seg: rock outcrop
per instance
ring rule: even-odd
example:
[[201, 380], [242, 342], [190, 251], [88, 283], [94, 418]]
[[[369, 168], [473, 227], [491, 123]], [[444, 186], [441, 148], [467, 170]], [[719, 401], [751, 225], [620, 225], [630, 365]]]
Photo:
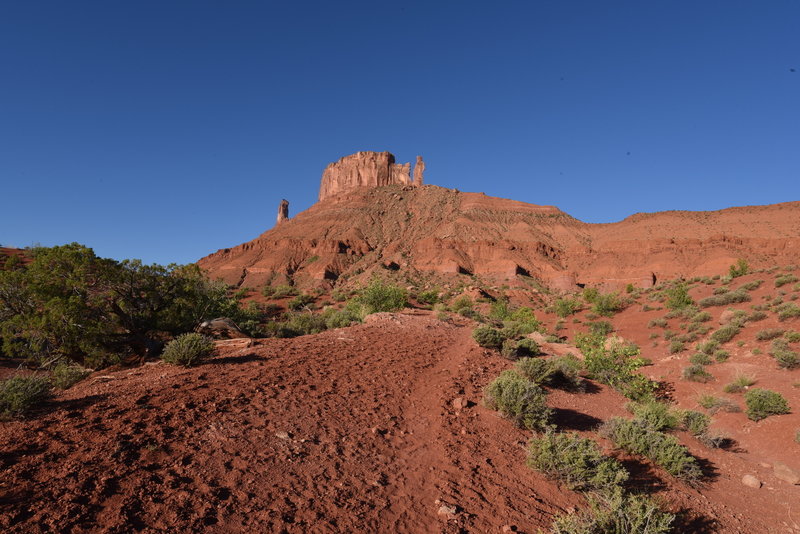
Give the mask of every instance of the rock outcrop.
[[289, 203], [285, 198], [280, 202], [277, 217], [276, 224], [279, 224], [289, 218], [289, 210], [288, 212]]
[[416, 163], [414, 168], [413, 179], [413, 184], [416, 186], [422, 186], [424, 182], [423, 177], [424, 172], [425, 168], [425, 164], [421, 156], [417, 156]]
[[[318, 199], [321, 201], [329, 197], [361, 187], [377, 187], [389, 185], [408, 185], [412, 183], [411, 176], [410, 163], [396, 164], [394, 155], [388, 152], [380, 152], [364, 151], [344, 157], [333, 163], [329, 164], [323, 172]], [[422, 177], [420, 172], [420, 182]]]

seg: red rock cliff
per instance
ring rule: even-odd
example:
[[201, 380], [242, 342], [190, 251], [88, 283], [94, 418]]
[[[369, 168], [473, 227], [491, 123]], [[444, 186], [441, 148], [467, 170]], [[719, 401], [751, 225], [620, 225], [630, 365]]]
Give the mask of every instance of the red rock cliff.
[[328, 165], [323, 173], [318, 197], [320, 201], [332, 196], [361, 187], [376, 187], [395, 184], [404, 185], [412, 183], [410, 167], [410, 163], [396, 164], [394, 155], [388, 152], [381, 152], [363, 151], [342, 158], [335, 162]]

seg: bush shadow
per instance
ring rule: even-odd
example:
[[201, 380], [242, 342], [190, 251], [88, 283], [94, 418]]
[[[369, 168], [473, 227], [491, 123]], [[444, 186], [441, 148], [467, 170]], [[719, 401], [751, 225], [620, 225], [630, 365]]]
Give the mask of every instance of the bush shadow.
[[267, 359], [254, 353], [249, 354], [236, 356], [228, 356], [218, 357], [207, 361], [206, 364], [234, 364], [247, 363], [257, 361], [262, 361]]
[[553, 408], [553, 422], [557, 425], [559, 429], [565, 430], [586, 431], [592, 430], [598, 427], [603, 421], [593, 416], [570, 409], [566, 408]]

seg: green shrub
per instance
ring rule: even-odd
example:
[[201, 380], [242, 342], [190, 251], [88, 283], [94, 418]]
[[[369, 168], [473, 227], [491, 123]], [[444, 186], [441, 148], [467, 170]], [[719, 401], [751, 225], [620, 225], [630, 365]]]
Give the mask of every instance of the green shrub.
[[739, 393], [745, 391], [749, 387], [755, 384], [756, 381], [751, 377], [746, 375], [738, 375], [734, 380], [734, 381], [724, 387], [723, 391], [727, 393]]
[[755, 322], [760, 321], [766, 318], [767, 314], [761, 311], [755, 311], [748, 315], [745, 320], [748, 322]]
[[611, 333], [614, 329], [612, 324], [607, 321], [588, 322], [587, 324], [590, 334], [604, 337]]
[[506, 338], [500, 330], [486, 325], [481, 325], [473, 330], [472, 335], [473, 339], [477, 342], [479, 346], [486, 348], [497, 349], [501, 348]]
[[679, 426], [684, 429], [694, 436], [702, 436], [706, 434], [708, 430], [711, 421], [709, 416], [700, 412], [692, 410], [682, 410], [678, 416]]
[[593, 302], [591, 309], [592, 312], [600, 316], [609, 317], [624, 309], [624, 304], [617, 293], [611, 293], [607, 294], [599, 294]]
[[688, 481], [696, 481], [702, 477], [702, 472], [695, 458], [689, 454], [686, 448], [680, 444], [675, 437], [652, 429], [644, 421], [632, 420], [616, 417], [606, 422], [603, 426], [601, 433], [607, 437], [618, 447], [630, 453], [645, 456], [677, 478]]
[[546, 406], [546, 394], [542, 388], [513, 370], [506, 370], [487, 386], [484, 393], [485, 402], [488, 408], [496, 410], [513, 421], [519, 427], [530, 430], [547, 429], [552, 415], [552, 410]]
[[499, 298], [493, 302], [490, 307], [489, 317], [496, 319], [501, 321], [510, 318], [511, 314], [511, 310], [509, 306], [508, 300], [505, 298]]
[[264, 285], [261, 290], [261, 293], [264, 297], [269, 298], [273, 296], [275, 292], [275, 288], [269, 285]]
[[167, 343], [161, 356], [162, 360], [170, 364], [181, 365], [188, 367], [196, 364], [207, 358], [212, 354], [214, 347], [212, 340], [198, 333], [187, 333], [181, 335]]
[[653, 319], [648, 322], [648, 327], [650, 328], [657, 327], [666, 328], [668, 323], [666, 319], [664, 318], [655, 318], [657, 319]]
[[574, 433], [558, 433], [551, 430], [531, 440], [528, 449], [528, 466], [564, 483], [568, 488], [579, 491], [606, 490], [623, 484], [628, 478], [628, 473], [618, 460], [604, 456], [595, 442], [590, 439], [582, 438]]
[[784, 336], [787, 342], [790, 343], [795, 343], [800, 342], [800, 332], [794, 331], [787, 331]]
[[307, 307], [314, 302], [314, 298], [309, 295], [302, 294], [297, 296], [288, 302], [288, 308], [294, 311], [298, 311]]
[[712, 363], [711, 357], [704, 353], [700, 352], [693, 355], [689, 358], [689, 363], [697, 365], [708, 365]]
[[592, 304], [597, 300], [600, 294], [598, 288], [584, 288], [582, 292], [582, 297], [585, 302]]
[[337, 310], [333, 308], [326, 308], [321, 315], [327, 329], [341, 328], [350, 326], [361, 321], [357, 313], [350, 309]]
[[800, 307], [793, 302], [789, 302], [778, 307], [777, 311], [779, 320], [782, 321], [796, 317], [800, 317]]
[[322, 314], [317, 314], [309, 312], [296, 312], [287, 314], [285, 323], [282, 326], [282, 334], [278, 337], [292, 337], [316, 334], [324, 331], [328, 328], [326, 322], [327, 318]]
[[742, 330], [739, 324], [734, 323], [730, 323], [721, 327], [710, 336], [710, 339], [717, 342], [721, 344], [729, 341], [738, 334]]
[[712, 291], [713, 295], [722, 295], [728, 293], [730, 290], [730, 288], [726, 286], [724, 286], [716, 288]]
[[552, 534], [666, 534], [672, 532], [672, 524], [676, 517], [672, 514], [661, 511], [657, 503], [647, 496], [620, 492], [604, 492], [588, 496], [590, 507], [589, 511], [579, 514], [560, 515], [553, 523], [551, 529]]
[[756, 290], [758, 288], [763, 284], [764, 280], [756, 280], [744, 284], [738, 288], [743, 290], [750, 291]]
[[583, 368], [583, 363], [571, 353], [566, 355], [557, 357], [550, 359], [554, 371], [549, 382], [550, 385], [572, 390], [581, 391], [585, 389], [586, 385], [580, 373]]
[[628, 398], [634, 400], [639, 400], [651, 396], [655, 390], [656, 384], [644, 376], [635, 371], [647, 362], [639, 357], [639, 349], [636, 345], [614, 343], [609, 348], [605, 348], [605, 340], [602, 336], [579, 334], [576, 338], [576, 344], [585, 356], [584, 364], [589, 375], [602, 383], [612, 386]]
[[792, 274], [787, 274], [776, 277], [774, 283], [776, 288], [779, 288], [790, 283], [798, 282], [798, 278]]
[[278, 286], [274, 288], [272, 293], [272, 297], [277, 298], [284, 298], [297, 295], [298, 291], [293, 287], [289, 285], [284, 284]]
[[555, 371], [554, 367], [551, 360], [540, 358], [522, 358], [516, 362], [516, 368], [519, 373], [530, 381], [537, 384], [543, 385], [549, 383]]
[[678, 416], [667, 404], [651, 399], [640, 402], [633, 402], [629, 403], [625, 406], [627, 410], [633, 414], [636, 419], [642, 422], [652, 429], [658, 431], [671, 430], [677, 428], [679, 421]]
[[744, 302], [748, 302], [752, 300], [748, 292], [740, 288], [734, 291], [732, 291], [719, 295], [710, 296], [700, 300], [698, 304], [704, 308], [716, 306], [721, 306]]
[[705, 311], [700, 311], [702, 312], [698, 312], [691, 317], [691, 321], [697, 323], [710, 321], [712, 317], [710, 313]]
[[713, 379], [713, 376], [707, 371], [703, 365], [694, 364], [687, 367], [682, 371], [682, 375], [684, 379], [695, 382], [700, 382], [704, 383], [709, 381]]
[[564, 298], [560, 298], [554, 303], [553, 307], [555, 314], [559, 317], [564, 318], [568, 316], [572, 315], [579, 311], [581, 307], [580, 302], [574, 299]]
[[730, 356], [729, 352], [725, 350], [720, 349], [715, 351], [714, 350], [713, 358], [718, 362], [722, 362], [727, 361]]
[[376, 279], [371, 282], [368, 286], [361, 291], [354, 301], [362, 307], [362, 317], [373, 313], [384, 312], [392, 312], [401, 310], [407, 306], [408, 302], [408, 295], [406, 289], [401, 287], [385, 283]]
[[51, 397], [51, 388], [49, 380], [45, 377], [39, 376], [13, 376], [0, 382], [0, 417], [5, 418], [24, 415]]
[[718, 398], [712, 395], [705, 394], [698, 397], [698, 404], [709, 411], [712, 414], [719, 412], [719, 411], [731, 413], [737, 413], [741, 411], [741, 408], [737, 405], [729, 400], [724, 398]]
[[63, 362], [61, 362], [52, 369], [52, 383], [55, 388], [64, 390], [71, 387], [85, 378], [90, 374], [90, 371], [78, 365]]
[[743, 276], [750, 272], [749, 266], [746, 260], [740, 258], [735, 265], [731, 265], [729, 269], [729, 278], [735, 278]]
[[670, 344], [669, 349], [669, 353], [671, 354], [675, 354], [681, 352], [685, 350], [685, 344], [681, 341], [677, 340], [673, 340]]
[[788, 403], [784, 397], [776, 392], [764, 389], [754, 388], [745, 393], [746, 413], [749, 419], [756, 421], [761, 420], [771, 415], [789, 414], [789, 407]]
[[710, 355], [714, 353], [719, 347], [719, 343], [712, 340], [710, 340], [704, 343], [700, 343], [697, 347], [697, 349], [705, 354]]
[[771, 329], [766, 329], [758, 331], [755, 336], [756, 339], [761, 341], [766, 340], [771, 340], [775, 339], [784, 335], [784, 330], [775, 328]]
[[439, 302], [439, 290], [435, 289], [431, 289], [418, 293], [416, 300], [422, 304], [433, 305]]
[[667, 298], [665, 304], [668, 309], [673, 310], [680, 310], [694, 305], [693, 299], [689, 296], [687, 287], [685, 283], [678, 283], [665, 291]]

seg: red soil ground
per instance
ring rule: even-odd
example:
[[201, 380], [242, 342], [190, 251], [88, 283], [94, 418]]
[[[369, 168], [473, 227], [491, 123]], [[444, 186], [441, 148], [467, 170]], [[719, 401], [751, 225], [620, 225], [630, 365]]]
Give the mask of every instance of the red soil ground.
[[[525, 466], [525, 445], [530, 435], [481, 405], [483, 387], [512, 362], [476, 346], [471, 338], [472, 322], [445, 323], [426, 312], [373, 316], [367, 324], [291, 339], [219, 341], [219, 356], [196, 368], [186, 369], [157, 363], [134, 369], [96, 374], [60, 395], [27, 420], [0, 423], [0, 529], [8, 533], [159, 532], [500, 532], [505, 525], [529, 534], [549, 527], [554, 515], [585, 507], [583, 499]], [[800, 503], [800, 489], [773, 478], [765, 467], [757, 471], [766, 488], [746, 488], [739, 480], [763, 458], [740, 433], [735, 435], [744, 451], [709, 450], [685, 434], [679, 437], [702, 461], [710, 476], [702, 488], [686, 487], [644, 461], [621, 456], [634, 475], [632, 483], [659, 495], [671, 510], [682, 512], [677, 532], [800, 532], [792, 503]], [[596, 383], [587, 393], [552, 392], [549, 398], [560, 428], [592, 434], [596, 425], [612, 416], [625, 414], [623, 397]], [[455, 515], [439, 514], [441, 506], [456, 506]], [[769, 419], [758, 425], [771, 428]]]

